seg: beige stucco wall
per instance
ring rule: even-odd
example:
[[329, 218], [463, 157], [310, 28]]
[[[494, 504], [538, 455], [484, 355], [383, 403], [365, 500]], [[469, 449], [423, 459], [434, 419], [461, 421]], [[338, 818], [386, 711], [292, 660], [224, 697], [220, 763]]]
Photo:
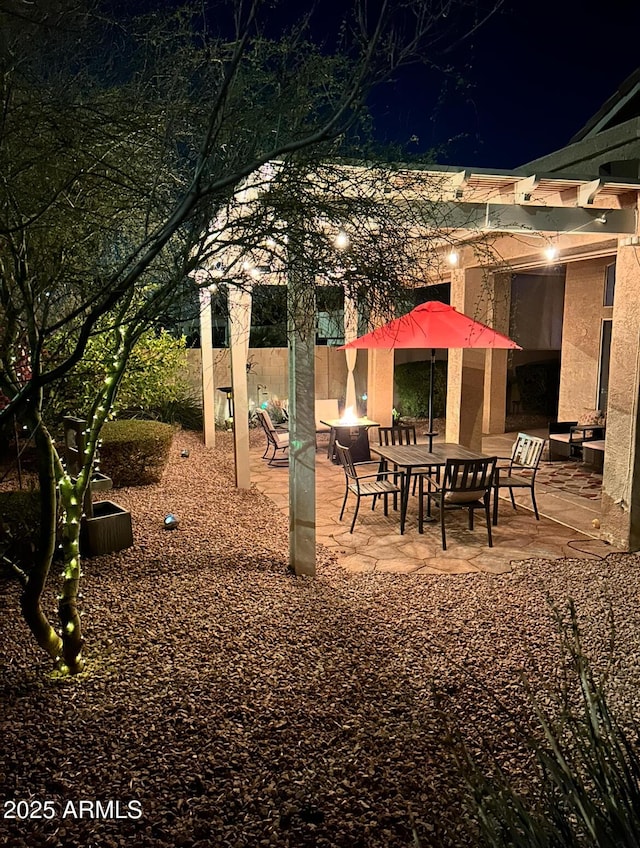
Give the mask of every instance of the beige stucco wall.
[[612, 331], [609, 395], [602, 502], [602, 536], [612, 543], [634, 550], [640, 550], [640, 233], [634, 240], [622, 239], [616, 269], [616, 287]]
[[584, 409], [597, 409], [599, 366], [602, 320], [612, 318], [613, 308], [603, 306], [606, 266], [612, 262], [612, 258], [601, 258], [589, 261], [568, 263], [566, 273], [558, 420], [579, 420]]
[[[248, 395], [250, 408], [275, 398], [288, 399], [288, 348], [250, 348], [248, 358], [251, 368], [248, 374]], [[325, 346], [316, 346], [315, 393], [317, 398], [337, 398], [342, 401], [345, 395], [347, 370], [344, 351]], [[188, 365], [186, 376], [195, 397], [202, 399], [201, 370], [201, 353], [199, 348], [187, 350]], [[228, 349], [214, 349], [215, 387], [231, 385], [230, 357]], [[355, 369], [356, 391], [359, 397], [366, 391], [367, 369], [367, 351], [359, 351]], [[226, 415], [226, 396], [217, 390], [214, 397], [216, 421], [222, 421]]]

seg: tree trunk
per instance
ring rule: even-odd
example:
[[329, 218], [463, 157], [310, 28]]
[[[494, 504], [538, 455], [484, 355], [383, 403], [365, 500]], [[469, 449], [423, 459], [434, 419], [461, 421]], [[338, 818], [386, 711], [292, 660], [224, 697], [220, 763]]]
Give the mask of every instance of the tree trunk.
[[40, 541], [35, 562], [29, 574], [21, 598], [21, 608], [24, 619], [39, 645], [56, 661], [60, 658], [62, 647], [62, 640], [50, 623], [42, 609], [42, 597], [55, 551], [57, 520], [57, 503], [54, 447], [50, 436], [38, 415], [30, 419], [34, 429], [38, 460], [38, 473], [40, 489]]
[[79, 539], [85, 486], [81, 482], [86, 478], [81, 474], [75, 484], [66, 474], [59, 483], [61, 507], [63, 511], [62, 544], [64, 563], [63, 582], [58, 601], [58, 611], [61, 628], [63, 645], [62, 649], [63, 669], [72, 674], [80, 672], [84, 666], [82, 651], [84, 640], [82, 636], [81, 622], [77, 604], [80, 576], [80, 564]]

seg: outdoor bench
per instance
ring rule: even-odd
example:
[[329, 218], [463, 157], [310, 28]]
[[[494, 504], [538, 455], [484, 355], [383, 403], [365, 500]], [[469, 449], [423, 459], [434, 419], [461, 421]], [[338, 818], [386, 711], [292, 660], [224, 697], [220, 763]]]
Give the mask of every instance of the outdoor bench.
[[594, 467], [595, 470], [602, 471], [604, 462], [605, 441], [603, 439], [599, 440], [584, 441], [583, 445], [583, 461], [587, 464]]
[[602, 467], [604, 451], [604, 426], [591, 425], [581, 425], [576, 421], [549, 423], [549, 457], [551, 461], [570, 458], [582, 454], [584, 461], [597, 466]]

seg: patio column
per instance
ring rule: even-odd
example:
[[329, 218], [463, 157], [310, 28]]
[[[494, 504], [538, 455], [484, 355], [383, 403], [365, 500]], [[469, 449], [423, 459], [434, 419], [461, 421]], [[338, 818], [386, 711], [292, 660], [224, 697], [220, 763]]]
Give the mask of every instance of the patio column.
[[201, 359], [201, 373], [203, 404], [203, 420], [204, 442], [206, 447], [215, 447], [215, 416], [214, 393], [215, 389], [212, 341], [211, 292], [209, 288], [205, 287], [199, 289], [200, 307], [200, 337]]
[[289, 241], [291, 253], [287, 285], [289, 353], [289, 567], [297, 575], [315, 576], [316, 541], [315, 402], [315, 328], [316, 324], [315, 279], [302, 265], [303, 252], [295, 249], [304, 245], [295, 243], [302, 237], [289, 230]]
[[233, 425], [236, 483], [237, 488], [251, 488], [250, 474], [248, 411], [247, 363], [251, 314], [251, 295], [248, 290], [231, 285], [228, 290], [230, 325], [231, 381], [233, 389]]
[[[474, 450], [480, 451], [482, 447], [482, 430], [483, 414], [485, 349], [464, 349], [452, 348], [448, 352], [447, 403], [446, 408], [446, 442], [455, 442]], [[483, 276], [482, 268], [456, 269], [451, 273], [451, 305], [460, 311], [477, 320], [484, 321], [484, 311], [480, 312]]]
[[602, 497], [601, 537], [613, 544], [631, 551], [640, 550], [640, 292], [638, 285], [638, 270], [640, 266], [640, 235], [620, 239], [618, 248], [612, 326], [604, 471]]
[[383, 349], [368, 349], [368, 358], [367, 401], [367, 417], [383, 426], [390, 426], [392, 422], [392, 411], [394, 403], [394, 351]]
[[[485, 354], [483, 434], [496, 434], [505, 433], [506, 397], [508, 351], [501, 349], [486, 349]], [[511, 274], [507, 273], [491, 274], [485, 284], [488, 296], [486, 323], [498, 332], [509, 335], [509, 325], [511, 290]]]

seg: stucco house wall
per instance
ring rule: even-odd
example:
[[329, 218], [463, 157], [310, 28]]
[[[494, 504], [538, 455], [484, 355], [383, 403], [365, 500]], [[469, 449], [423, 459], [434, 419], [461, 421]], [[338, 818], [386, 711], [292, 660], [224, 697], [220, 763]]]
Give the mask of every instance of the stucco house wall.
[[604, 257], [588, 261], [569, 263], [566, 269], [564, 311], [558, 415], [558, 420], [580, 420], [584, 409], [597, 409], [602, 319], [612, 318], [613, 308], [603, 306], [606, 268], [613, 261], [613, 257]]

